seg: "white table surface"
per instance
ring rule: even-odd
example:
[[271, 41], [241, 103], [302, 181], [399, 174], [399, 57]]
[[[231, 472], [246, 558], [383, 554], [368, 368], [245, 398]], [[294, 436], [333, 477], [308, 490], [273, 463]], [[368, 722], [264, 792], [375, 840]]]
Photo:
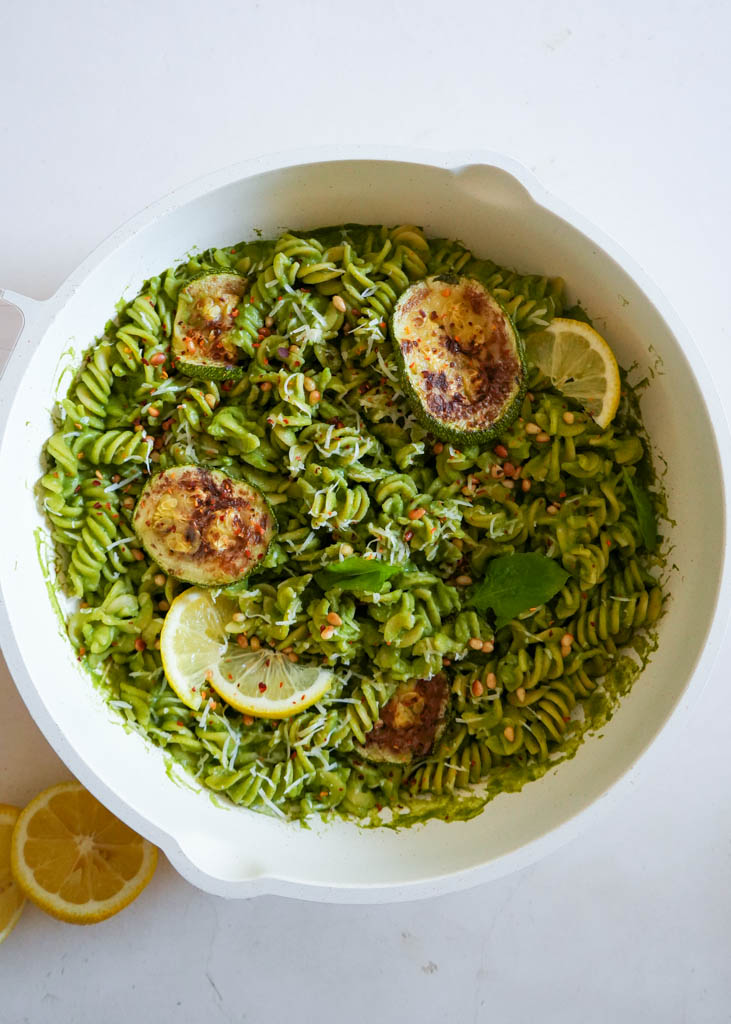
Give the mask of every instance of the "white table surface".
[[[98, 241], [147, 202], [203, 172], [267, 150], [330, 142], [402, 143], [442, 148], [488, 147], [510, 154], [532, 169], [545, 185], [623, 243], [669, 295], [701, 346], [722, 393], [729, 396], [730, 85], [731, 7], [725, 2], [512, 2], [417, 3], [218, 0], [215, 4], [98, 0], [65, 4], [6, 0], [0, 6], [0, 285], [45, 299]], [[678, 738], [651, 753], [628, 795], [582, 837], [530, 869], [471, 891], [420, 903], [367, 907], [325, 906], [271, 898], [229, 903], [194, 890], [164, 862], [139, 901], [118, 917], [88, 930], [60, 924], [30, 907], [0, 952], [0, 1020], [15, 1024], [126, 1022], [394, 1021], [605, 1022], [715, 1022], [731, 1020], [731, 773], [727, 643], [714, 673]], [[33, 724], [4, 669], [0, 675], [0, 801], [21, 803], [68, 774]]]

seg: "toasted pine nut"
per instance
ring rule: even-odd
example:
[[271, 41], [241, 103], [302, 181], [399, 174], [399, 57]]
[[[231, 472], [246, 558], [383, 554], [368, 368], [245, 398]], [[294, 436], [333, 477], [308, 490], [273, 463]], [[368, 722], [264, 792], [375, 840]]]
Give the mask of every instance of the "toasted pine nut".
[[483, 683], [479, 680], [474, 680], [471, 686], [471, 692], [474, 697], [478, 698], [483, 695], [484, 690]]
[[503, 731], [503, 734], [508, 742], [511, 743], [514, 741], [515, 735], [514, 728], [508, 724]]
[[548, 515], [556, 515], [559, 511], [559, 507], [554, 504], [548, 506], [547, 511]]
[[253, 636], [249, 642], [250, 648], [253, 650], [259, 650], [261, 646], [261, 643], [257, 636]]
[[486, 676], [485, 683], [488, 689], [495, 689], [497, 686], [497, 678], [495, 672], [489, 672]]
[[525, 426], [525, 431], [527, 434], [534, 435], [541, 433], [541, 428], [536, 424], [532, 422], [528, 422]]
[[341, 313], [345, 313], [347, 308], [346, 304], [342, 297], [338, 295], [334, 295], [331, 300], [333, 307]]
[[147, 646], [145, 642], [141, 637], [137, 637], [134, 642], [134, 646], [137, 652], [142, 652], [145, 650]]
[[321, 398], [321, 393], [317, 390], [312, 390], [309, 394], [309, 403], [312, 405], [317, 404]]
[[503, 458], [507, 458], [508, 452], [504, 445], [500, 444], [494, 448], [494, 452], [498, 457]]
[[531, 481], [524, 478], [521, 483], [521, 487], [524, 492], [528, 492], [531, 488]]
[[239, 634], [236, 639], [237, 644], [243, 648], [246, 648], [250, 645], [245, 634]]
[[259, 385], [262, 392], [267, 392], [271, 390], [273, 386], [271, 381], [264, 381]]
[[433, 446], [433, 450], [434, 454], [441, 454], [445, 446], [440, 442], [436, 442]]
[[570, 411], [563, 412], [562, 418], [565, 423], [570, 425], [574, 423], [575, 419], [574, 413]]
[[459, 575], [455, 580], [455, 584], [458, 586], [467, 586], [471, 585], [473, 581], [471, 577], [467, 575]]
[[254, 717], [247, 715], [243, 715], [242, 719], [244, 726], [250, 726], [254, 724]]
[[337, 627], [342, 625], [342, 620], [340, 616], [334, 611], [330, 611], [327, 615], [327, 622], [331, 625]]
[[548, 433], [542, 431], [536, 436], [535, 441], [541, 443], [548, 443], [551, 439]]
[[516, 698], [522, 703], [525, 701], [526, 693], [525, 689], [523, 687], [519, 687], [515, 692]]
[[316, 388], [316, 383], [313, 379], [309, 377], [305, 377], [303, 383], [305, 391], [310, 392], [314, 391]]
[[414, 521], [421, 519], [425, 515], [426, 511], [424, 508], [420, 507], [420, 508], [413, 509], [408, 512], [408, 516], [409, 520]]
[[159, 573], [154, 576], [154, 583], [158, 586], [164, 586], [166, 582], [166, 577], [162, 574]]
[[482, 644], [482, 653], [492, 653], [494, 650], [494, 645], [493, 641], [489, 640], [485, 640]]
[[573, 635], [569, 633], [565, 633], [561, 639], [561, 645], [571, 647], [574, 641]]
[[482, 640], [478, 637], [472, 637], [469, 641], [469, 646], [474, 650], [482, 650]]
[[335, 628], [331, 625], [324, 625], [320, 627], [320, 631], [322, 639], [327, 640], [331, 639], [335, 632]]

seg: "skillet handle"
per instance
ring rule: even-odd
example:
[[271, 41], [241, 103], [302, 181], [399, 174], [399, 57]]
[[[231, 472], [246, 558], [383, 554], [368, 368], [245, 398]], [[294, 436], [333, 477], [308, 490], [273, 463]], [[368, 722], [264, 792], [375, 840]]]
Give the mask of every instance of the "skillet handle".
[[31, 298], [0, 287], [0, 377], [2, 376], [12, 353], [21, 338], [25, 337], [30, 341], [30, 336], [43, 303]]

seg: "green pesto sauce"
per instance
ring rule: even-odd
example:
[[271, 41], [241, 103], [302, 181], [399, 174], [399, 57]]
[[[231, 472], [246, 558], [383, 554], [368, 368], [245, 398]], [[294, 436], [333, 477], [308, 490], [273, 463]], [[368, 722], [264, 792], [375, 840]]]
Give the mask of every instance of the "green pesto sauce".
[[632, 646], [639, 660], [627, 654], [621, 655], [606, 675], [602, 687], [596, 690], [584, 703], [584, 721], [575, 723], [573, 731], [567, 735], [561, 750], [545, 761], [522, 763], [518, 761], [492, 769], [485, 783], [476, 785], [474, 791], [464, 796], [446, 794], [436, 797], [416, 798], [407, 804], [403, 812], [395, 811], [392, 820], [385, 820], [376, 812], [360, 825], [365, 828], [384, 827], [396, 830], [422, 824], [431, 819], [449, 821], [466, 821], [480, 814], [487, 804], [500, 794], [520, 792], [526, 784], [537, 780], [565, 761], [572, 759], [587, 736], [597, 734], [612, 718], [621, 700], [628, 692], [648, 663], [658, 644], [656, 631], [635, 637]]

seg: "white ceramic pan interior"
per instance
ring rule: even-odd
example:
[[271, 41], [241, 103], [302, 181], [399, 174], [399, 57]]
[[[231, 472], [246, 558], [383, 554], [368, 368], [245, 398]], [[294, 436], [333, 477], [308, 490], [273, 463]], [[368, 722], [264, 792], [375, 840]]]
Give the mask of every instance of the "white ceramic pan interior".
[[[550, 197], [523, 170], [496, 156], [356, 152], [264, 159], [222, 172], [157, 203], [102, 246], [49, 302], [37, 303], [5, 292], [5, 300], [19, 308], [26, 320], [0, 386], [0, 478], [6, 491], [0, 559], [0, 641], [21, 694], [47, 738], [76, 775], [117, 814], [163, 848], [180, 872], [203, 889], [230, 897], [275, 892], [322, 900], [371, 901], [411, 898], [469, 885], [520, 867], [564, 841], [630, 769], [680, 705], [687, 705], [708, 673], [728, 613], [729, 591], [724, 581], [726, 516], [720, 449], [729, 452], [724, 416], [697, 351], [665, 300], [620, 249]], [[571, 292], [594, 315], [621, 362], [655, 374], [643, 404], [646, 426], [667, 463], [666, 486], [673, 520], [671, 598], [660, 628], [659, 650], [601, 738], [589, 738], [575, 758], [516, 795], [501, 795], [477, 818], [465, 823], [434, 822], [404, 831], [368, 830], [340, 821], [307, 829], [245, 810], [216, 806], [205, 791], [170, 781], [162, 753], [123, 727], [81, 670], [51, 606], [36, 549], [35, 527], [47, 530], [33, 493], [58, 378], [72, 348], [75, 362], [102, 329], [120, 296], [133, 297], [145, 278], [180, 260], [190, 250], [278, 232], [348, 221], [422, 224], [429, 234], [461, 238], [478, 253], [526, 271], [564, 276]]]

